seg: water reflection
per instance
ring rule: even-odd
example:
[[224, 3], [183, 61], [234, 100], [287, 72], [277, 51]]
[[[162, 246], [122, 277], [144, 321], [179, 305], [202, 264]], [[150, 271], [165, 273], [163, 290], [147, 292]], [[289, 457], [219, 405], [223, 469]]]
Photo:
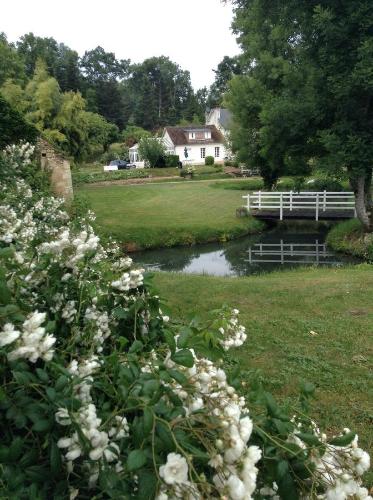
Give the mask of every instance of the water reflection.
[[221, 276], [243, 276], [285, 268], [299, 267], [299, 265], [321, 265], [338, 266], [358, 260], [335, 254], [325, 245], [326, 228], [305, 232], [304, 228], [293, 228], [279, 227], [261, 235], [252, 236], [224, 243], [214, 243], [189, 247], [181, 247], [140, 252], [133, 255], [134, 261], [149, 269]]

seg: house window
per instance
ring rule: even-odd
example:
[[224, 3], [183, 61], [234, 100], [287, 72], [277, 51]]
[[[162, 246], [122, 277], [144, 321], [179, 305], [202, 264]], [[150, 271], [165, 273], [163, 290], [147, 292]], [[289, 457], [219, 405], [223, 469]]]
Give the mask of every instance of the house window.
[[205, 148], [200, 148], [200, 156], [201, 158], [205, 158], [205, 154], [206, 150]]
[[218, 158], [220, 155], [220, 147], [215, 147], [215, 158]]

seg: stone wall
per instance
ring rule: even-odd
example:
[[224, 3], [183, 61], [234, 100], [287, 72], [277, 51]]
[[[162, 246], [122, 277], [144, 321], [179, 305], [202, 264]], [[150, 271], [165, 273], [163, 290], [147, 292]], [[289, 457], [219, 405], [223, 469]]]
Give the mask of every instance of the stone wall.
[[61, 154], [57, 153], [55, 149], [45, 139], [39, 138], [37, 147], [40, 157], [40, 161], [41, 167], [49, 172], [51, 176], [51, 186], [53, 193], [57, 196], [62, 197], [67, 201], [73, 200], [73, 191], [70, 164], [70, 162], [64, 158]]

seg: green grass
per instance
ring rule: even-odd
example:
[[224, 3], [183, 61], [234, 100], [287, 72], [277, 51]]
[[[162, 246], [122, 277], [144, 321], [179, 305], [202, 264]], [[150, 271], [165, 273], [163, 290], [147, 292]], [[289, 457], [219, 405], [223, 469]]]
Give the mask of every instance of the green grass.
[[264, 227], [263, 223], [250, 217], [240, 218], [235, 217], [235, 210], [243, 204], [242, 193], [233, 191], [222, 191], [211, 188], [208, 183], [192, 181], [172, 184], [167, 184], [127, 186], [93, 186], [87, 185], [76, 191], [84, 195], [97, 216], [97, 224], [99, 230], [123, 243], [128, 250], [144, 248], [171, 246], [182, 244], [192, 244], [218, 240], [223, 241], [243, 235], [260, 231]]
[[[253, 371], [259, 370], [266, 385], [281, 401], [292, 402], [296, 397], [300, 380], [312, 381], [317, 387], [317, 398], [313, 405], [313, 416], [327, 429], [332, 432], [347, 426], [358, 432], [365, 447], [372, 450], [373, 438], [372, 421], [373, 417], [372, 344], [373, 320], [373, 265], [363, 264], [358, 266], [335, 269], [316, 268], [277, 272], [265, 275], [242, 278], [224, 278], [166, 273], [156, 273], [154, 282], [161, 296], [166, 299], [175, 317], [184, 319], [191, 314], [205, 315], [208, 311], [227, 303], [241, 310], [241, 322], [247, 327], [248, 339], [242, 347], [230, 353], [240, 364], [243, 376], [249, 384]], [[314, 336], [310, 335], [310, 330], [318, 333]]]
[[369, 235], [364, 235], [362, 225], [358, 219], [352, 219], [351, 220], [345, 221], [338, 224], [328, 233], [327, 240], [328, 245], [335, 250], [338, 251], [351, 254], [365, 259], [369, 261], [373, 261], [373, 234]]

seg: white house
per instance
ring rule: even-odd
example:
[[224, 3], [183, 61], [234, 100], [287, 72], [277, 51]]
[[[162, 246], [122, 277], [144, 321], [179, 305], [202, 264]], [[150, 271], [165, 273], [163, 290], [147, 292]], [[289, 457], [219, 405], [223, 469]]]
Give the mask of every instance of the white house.
[[[232, 156], [228, 144], [228, 136], [231, 114], [227, 109], [221, 108], [212, 108], [206, 115], [206, 125], [198, 125], [165, 127], [161, 138], [168, 154], [174, 154], [179, 156], [179, 158], [184, 164], [193, 165], [204, 163], [205, 156], [213, 156], [215, 163], [224, 163], [224, 158]], [[143, 167], [144, 163], [139, 156], [137, 143], [129, 149], [129, 160], [139, 168]]]
[[215, 163], [223, 163], [226, 156], [226, 149], [223, 134], [219, 131], [215, 125], [204, 125], [194, 126], [165, 127], [162, 138], [168, 152], [172, 154], [178, 155], [180, 160], [185, 164], [194, 165], [204, 163], [206, 157], [211, 155], [214, 159]]

